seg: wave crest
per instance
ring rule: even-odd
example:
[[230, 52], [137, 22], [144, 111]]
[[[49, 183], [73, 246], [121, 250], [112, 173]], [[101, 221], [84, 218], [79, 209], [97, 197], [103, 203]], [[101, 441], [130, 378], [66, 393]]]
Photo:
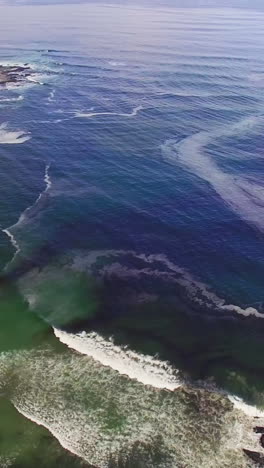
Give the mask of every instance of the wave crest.
[[137, 353], [126, 348], [114, 345], [113, 341], [107, 341], [95, 332], [91, 333], [84, 333], [76, 334], [68, 333], [58, 329], [54, 329], [55, 336], [63, 343], [69, 347], [81, 353], [91, 357], [105, 366], [107, 366], [117, 371], [121, 374], [126, 375], [132, 379], [135, 379], [145, 385], [150, 385], [157, 388], [162, 388], [170, 390], [176, 390], [181, 384], [177, 376], [177, 371], [169, 364], [149, 356]]

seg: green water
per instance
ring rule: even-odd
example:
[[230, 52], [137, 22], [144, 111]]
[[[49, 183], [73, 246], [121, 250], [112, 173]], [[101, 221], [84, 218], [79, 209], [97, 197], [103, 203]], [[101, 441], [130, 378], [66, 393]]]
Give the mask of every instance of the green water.
[[0, 412], [1, 416], [0, 423], [0, 466], [9, 466], [13, 468], [34, 468], [38, 467], [43, 468], [68, 468], [83, 468], [90, 466], [63, 449], [53, 436], [44, 428], [33, 423], [19, 414], [8, 400], [4, 398], [0, 398]]

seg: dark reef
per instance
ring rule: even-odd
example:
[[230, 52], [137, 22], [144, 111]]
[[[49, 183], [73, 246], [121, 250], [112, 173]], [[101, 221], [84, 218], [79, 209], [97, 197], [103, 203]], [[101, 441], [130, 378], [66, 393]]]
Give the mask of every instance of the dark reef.
[[33, 71], [28, 64], [24, 64], [23, 66], [7, 65], [0, 65], [0, 86], [5, 86], [9, 84], [17, 84], [21, 83], [22, 84], [26, 82], [28, 77], [32, 75]]

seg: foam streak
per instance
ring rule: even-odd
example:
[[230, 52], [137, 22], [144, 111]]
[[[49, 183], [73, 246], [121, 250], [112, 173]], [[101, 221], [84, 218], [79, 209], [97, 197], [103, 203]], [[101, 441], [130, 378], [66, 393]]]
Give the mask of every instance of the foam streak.
[[121, 374], [125, 375], [146, 385], [150, 385], [156, 388], [162, 388], [170, 390], [176, 390], [181, 384], [176, 375], [178, 373], [167, 363], [159, 360], [152, 357], [136, 353], [128, 349], [117, 346], [111, 341], [107, 341], [96, 333], [89, 333], [71, 334], [58, 329], [54, 329], [55, 336], [63, 343], [69, 347], [81, 353], [91, 357], [105, 366], [117, 371]]
[[260, 118], [256, 117], [250, 117], [230, 126], [217, 129], [211, 132], [201, 132], [188, 137], [179, 143], [174, 140], [167, 140], [162, 147], [163, 154], [166, 159], [175, 164], [181, 164], [193, 173], [210, 184], [225, 203], [235, 212], [248, 223], [257, 227], [260, 231], [264, 232], [264, 192], [263, 188], [240, 177], [222, 171], [205, 150], [208, 145], [216, 139], [221, 137], [243, 135], [256, 127], [260, 122]]
[[224, 299], [219, 297], [209, 289], [207, 285], [194, 279], [189, 272], [176, 265], [163, 254], [152, 254], [148, 255], [135, 252], [136, 251], [110, 250], [108, 251], [96, 251], [92, 252], [85, 258], [77, 258], [73, 264], [73, 268], [86, 270], [92, 272], [93, 265], [95, 265], [99, 259], [104, 257], [111, 259], [119, 258], [130, 255], [140, 260], [149, 265], [154, 265], [153, 268], [130, 269], [120, 266], [113, 262], [109, 265], [103, 267], [102, 274], [128, 275], [141, 277], [143, 275], [159, 277], [176, 283], [183, 287], [194, 302], [204, 305], [209, 308], [213, 308], [220, 311], [228, 311], [242, 315], [246, 317], [253, 316], [264, 319], [264, 314], [260, 312], [255, 308], [250, 306], [245, 308], [232, 304], [226, 304]]
[[6, 234], [9, 237], [12, 244], [15, 250], [15, 253], [13, 257], [10, 262], [9, 261], [5, 267], [5, 270], [13, 263], [17, 256], [21, 251], [21, 247], [20, 247], [18, 242], [12, 232], [13, 231], [21, 225], [27, 218], [33, 208], [38, 204], [45, 194], [50, 190], [51, 184], [51, 180], [49, 175], [49, 171], [50, 165], [46, 165], [45, 169], [44, 180], [46, 186], [43, 192], [40, 193], [34, 204], [27, 208], [26, 209], [20, 216], [17, 222], [13, 225], [7, 228], [2, 230], [2, 232]]
[[25, 131], [11, 131], [7, 129], [7, 123], [4, 123], [0, 125], [0, 144], [21, 144], [27, 141], [31, 138], [29, 134], [24, 132]]
[[141, 105], [134, 108], [131, 113], [127, 113], [107, 112], [101, 112], [97, 113], [91, 112], [87, 113], [79, 112], [75, 112], [75, 114], [74, 114], [76, 118], [88, 118], [100, 116], [114, 116], [129, 117], [133, 117], [137, 115], [139, 111], [143, 109], [143, 105], [142, 107]]

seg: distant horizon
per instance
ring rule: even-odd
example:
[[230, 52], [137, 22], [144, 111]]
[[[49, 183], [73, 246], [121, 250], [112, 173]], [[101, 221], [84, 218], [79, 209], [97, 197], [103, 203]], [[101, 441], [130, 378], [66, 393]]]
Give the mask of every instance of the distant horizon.
[[98, 0], [0, 0], [0, 6], [27, 5], [43, 5], [66, 4], [87, 4], [91, 3], [96, 4], [113, 4], [122, 6], [123, 5], [131, 5], [160, 7], [181, 8], [228, 8], [249, 9], [254, 10], [259, 9], [264, 10], [263, 0], [139, 0]]

